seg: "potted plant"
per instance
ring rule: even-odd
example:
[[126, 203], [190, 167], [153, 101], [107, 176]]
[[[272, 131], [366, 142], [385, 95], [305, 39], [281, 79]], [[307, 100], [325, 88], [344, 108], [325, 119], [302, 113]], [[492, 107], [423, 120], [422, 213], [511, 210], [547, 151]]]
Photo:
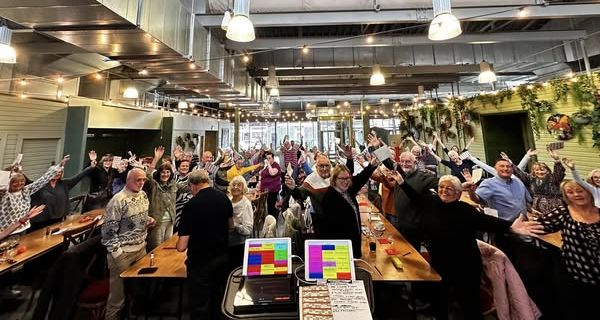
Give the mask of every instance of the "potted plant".
[[573, 113], [571, 117], [574, 122], [581, 125], [585, 125], [589, 124], [592, 120], [592, 111], [586, 108], [583, 108], [578, 111], [574, 113]]

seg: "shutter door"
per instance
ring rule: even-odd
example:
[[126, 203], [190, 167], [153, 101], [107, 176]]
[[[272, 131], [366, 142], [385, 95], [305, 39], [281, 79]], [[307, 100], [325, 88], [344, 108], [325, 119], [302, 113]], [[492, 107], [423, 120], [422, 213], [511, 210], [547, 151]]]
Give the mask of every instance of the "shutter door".
[[23, 169], [29, 179], [35, 180], [44, 174], [48, 169], [53, 161], [56, 161], [56, 157], [58, 146], [60, 139], [55, 138], [47, 139], [39, 139], [23, 139], [21, 153], [24, 154], [22, 162]]

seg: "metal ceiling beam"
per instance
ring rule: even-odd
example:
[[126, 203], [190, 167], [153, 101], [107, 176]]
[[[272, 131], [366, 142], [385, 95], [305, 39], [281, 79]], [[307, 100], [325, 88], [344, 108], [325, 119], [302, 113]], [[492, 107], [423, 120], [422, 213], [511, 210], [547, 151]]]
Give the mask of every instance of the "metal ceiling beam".
[[[412, 94], [417, 93], [418, 89], [416, 84], [411, 86], [406, 85], [404, 86], [371, 86], [349, 87], [345, 87], [325, 86], [308, 90], [300, 88], [284, 88], [280, 89], [280, 96], [295, 96], [299, 95], [308, 96], [315, 96], [335, 94], [345, 94], [349, 95], [362, 94]], [[426, 85], [424, 90], [431, 90], [438, 87], [434, 85]]]
[[[431, 75], [454, 74], [460, 74], [464, 73], [469, 74], [480, 73], [479, 64], [470, 64], [468, 65], [444, 65], [412, 66], [388, 67], [382, 67], [382, 72], [389, 75], [393, 74], [420, 75], [427, 74]], [[294, 69], [281, 69], [276, 71], [278, 77], [307, 76], [320, 76], [343, 75], [369, 75], [373, 72], [371, 67], [355, 67], [351, 68], [316, 68]], [[264, 77], [268, 76], [268, 70], [258, 70], [251, 73], [255, 77]], [[518, 75], [534, 75], [530, 72], [518, 72]], [[503, 75], [511, 75], [516, 74], [513, 72], [507, 73]]]
[[[368, 86], [370, 81], [367, 77], [366, 79], [331, 79], [323, 80], [325, 79], [313, 80], [279, 80], [279, 88], [304, 87], [338, 86]], [[397, 78], [388, 77], [386, 80], [386, 84], [396, 84], [394, 85], [406, 84], [411, 85], [429, 83], [427, 84], [450, 83], [459, 81], [459, 76], [441, 76], [439, 77], [419, 77]]]
[[[398, 23], [424, 23], [418, 9], [396, 9], [377, 12], [373, 10], [339, 11], [305, 12], [252, 13], [250, 17], [255, 27], [295, 26], [344, 25]], [[592, 3], [571, 3], [567, 4], [553, 4], [546, 6], [532, 6], [527, 8], [527, 19], [583, 18], [600, 15], [600, 5]], [[490, 7], [454, 7], [451, 12], [461, 21], [482, 21], [522, 19], [519, 15], [519, 9], [523, 6], [494, 6]], [[223, 14], [198, 14], [199, 22], [206, 27], [219, 27], [222, 20]], [[431, 19], [433, 14], [428, 10], [427, 15]]]
[[463, 34], [452, 39], [442, 42], [429, 40], [426, 35], [410, 36], [396, 36], [382, 35], [373, 37], [371, 43], [367, 43], [364, 37], [357, 38], [341, 41], [334, 41], [340, 37], [296, 37], [274, 38], [259, 38], [249, 43], [243, 43], [227, 40], [225, 43], [226, 48], [236, 50], [256, 50], [267, 49], [300, 48], [307, 44], [310, 48], [332, 48], [355, 47], [407, 46], [420, 45], [428, 45], [444, 43], [465, 43], [474, 44], [508, 42], [527, 42], [536, 41], [540, 42], [557, 41], [563, 41], [583, 38], [587, 35], [585, 30], [567, 30], [565, 31], [535, 31]]

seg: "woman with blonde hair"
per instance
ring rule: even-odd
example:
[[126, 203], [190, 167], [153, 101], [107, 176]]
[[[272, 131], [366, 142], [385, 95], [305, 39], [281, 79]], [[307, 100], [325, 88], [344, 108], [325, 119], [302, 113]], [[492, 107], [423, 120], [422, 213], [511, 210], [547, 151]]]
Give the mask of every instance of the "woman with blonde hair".
[[232, 269], [241, 265], [243, 260], [243, 255], [245, 240], [251, 237], [252, 235], [254, 219], [253, 208], [250, 200], [245, 195], [248, 190], [247, 183], [244, 177], [240, 175], [233, 178], [229, 184], [229, 191], [233, 209], [233, 218], [234, 228], [229, 233], [229, 260], [230, 268]]
[[548, 214], [538, 218], [537, 221], [541, 223], [545, 231], [550, 233], [560, 231], [563, 239], [562, 252], [562, 259], [572, 292], [569, 296], [574, 298], [574, 307], [575, 319], [589, 319], [589, 315], [597, 313], [596, 303], [600, 300], [600, 210], [594, 206], [592, 195], [581, 185], [574, 181], [567, 181], [562, 183], [560, 190], [567, 205], [558, 207]]

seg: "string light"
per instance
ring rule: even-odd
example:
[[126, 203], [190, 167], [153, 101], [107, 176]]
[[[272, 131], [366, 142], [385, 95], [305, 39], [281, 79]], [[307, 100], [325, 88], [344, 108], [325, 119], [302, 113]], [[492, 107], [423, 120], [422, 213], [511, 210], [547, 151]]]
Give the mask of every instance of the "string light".
[[64, 79], [62, 75], [59, 75], [56, 81], [58, 82], [56, 83], [62, 84], [64, 81]]
[[244, 55], [242, 58], [242, 60], [244, 63], [248, 63], [250, 61], [250, 57], [248, 55]]
[[529, 15], [529, 11], [526, 7], [522, 7], [518, 9], [518, 17], [522, 19], [523, 18], [527, 17]]
[[374, 39], [375, 38], [371, 35], [370, 35], [366, 37], [366, 42], [370, 44], [373, 43]]
[[196, 69], [196, 65], [193, 61], [189, 63], [189, 68], [193, 70], [194, 69]]
[[307, 45], [304, 45], [302, 48], [302, 52], [303, 54], [307, 54], [309, 53], [309, 49]]
[[146, 67], [145, 67], [137, 73], [140, 75], [144, 75], [142, 76], [148, 75], [148, 71]]
[[94, 79], [97, 80], [102, 80], [103, 78], [103, 76], [99, 73], [95, 73], [94, 75]]
[[22, 86], [26, 86], [27, 84], [27, 80], [26, 79], [22, 79], [20, 82], [21, 87]]

